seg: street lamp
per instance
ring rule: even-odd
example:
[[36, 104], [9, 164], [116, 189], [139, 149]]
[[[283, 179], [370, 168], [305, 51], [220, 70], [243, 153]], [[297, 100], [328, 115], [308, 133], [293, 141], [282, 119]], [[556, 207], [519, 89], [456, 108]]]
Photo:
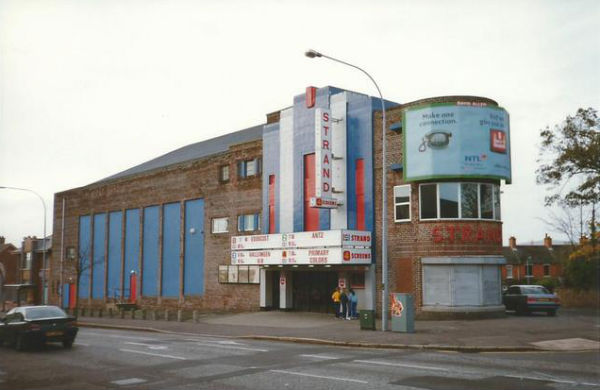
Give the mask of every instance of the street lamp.
[[349, 63], [326, 55], [311, 49], [305, 52], [305, 56], [309, 58], [325, 58], [354, 68], [364, 73], [374, 84], [379, 94], [382, 108], [382, 220], [381, 224], [382, 232], [381, 250], [382, 256], [382, 331], [386, 331], [388, 327], [387, 325], [388, 297], [388, 276], [387, 241], [387, 211], [386, 154], [386, 134], [385, 130], [386, 124], [386, 120], [385, 103], [380, 88], [371, 75], [361, 68], [355, 65]]
[[47, 269], [46, 258], [46, 205], [44, 199], [36, 192], [30, 189], [4, 186], [0, 186], [0, 189], [18, 190], [32, 193], [40, 199], [42, 203], [44, 212], [43, 217], [43, 239], [42, 241], [43, 247], [42, 251], [43, 255], [42, 286], [43, 302], [45, 304], [47, 303], [46, 286], [46, 271]]

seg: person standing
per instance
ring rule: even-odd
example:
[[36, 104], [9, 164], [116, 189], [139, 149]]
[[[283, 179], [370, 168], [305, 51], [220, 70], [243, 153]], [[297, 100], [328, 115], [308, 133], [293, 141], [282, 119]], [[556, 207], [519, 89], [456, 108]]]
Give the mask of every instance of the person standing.
[[344, 319], [348, 319], [349, 321], [348, 314], [348, 302], [349, 304], [348, 296], [346, 290], [347, 289], [343, 289], [341, 293], [341, 298], [340, 296], [341, 304], [342, 308], [341, 309], [342, 314], [341, 318]]
[[358, 318], [357, 311], [358, 298], [354, 290], [352, 288], [348, 291], [350, 292], [349, 296], [350, 308], [350, 316], [349, 314], [350, 319], [354, 319]]
[[335, 316], [337, 318], [339, 318], [340, 314], [340, 299], [341, 301], [340, 291], [339, 287], [336, 287], [332, 295], [332, 298]]

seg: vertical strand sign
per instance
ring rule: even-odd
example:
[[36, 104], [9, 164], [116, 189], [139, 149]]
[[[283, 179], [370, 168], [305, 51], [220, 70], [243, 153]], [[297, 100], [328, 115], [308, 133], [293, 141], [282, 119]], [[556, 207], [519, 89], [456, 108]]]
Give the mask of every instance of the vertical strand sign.
[[317, 108], [315, 111], [315, 168], [316, 172], [315, 179], [315, 198], [311, 200], [311, 207], [321, 207], [328, 208], [337, 207], [337, 202], [332, 197], [332, 163], [331, 140], [331, 113], [329, 109]]

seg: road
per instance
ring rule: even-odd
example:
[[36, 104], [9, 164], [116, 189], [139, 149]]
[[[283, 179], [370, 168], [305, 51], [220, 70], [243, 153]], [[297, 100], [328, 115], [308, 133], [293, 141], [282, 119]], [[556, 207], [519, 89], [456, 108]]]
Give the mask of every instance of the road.
[[43, 349], [19, 352], [7, 347], [0, 348], [0, 389], [117, 389], [121, 388], [152, 389], [303, 389], [428, 389], [432, 390], [465, 389], [539, 390], [548, 389], [600, 389], [600, 356], [598, 352], [466, 353], [405, 350], [352, 349], [327, 346], [233, 339], [206, 336], [123, 331], [82, 328], [72, 350], [65, 350], [59, 344], [47, 346]]

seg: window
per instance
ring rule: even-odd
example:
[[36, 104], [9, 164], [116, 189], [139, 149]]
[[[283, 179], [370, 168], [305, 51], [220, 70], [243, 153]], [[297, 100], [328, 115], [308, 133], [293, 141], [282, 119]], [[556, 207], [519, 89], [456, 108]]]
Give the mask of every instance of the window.
[[219, 167], [219, 181], [222, 182], [228, 182], [230, 177], [229, 174], [229, 165], [224, 165]]
[[480, 184], [480, 215], [482, 219], [493, 219], [493, 205], [492, 184]]
[[440, 210], [440, 218], [458, 218], [459, 216], [458, 195], [458, 183], [440, 183], [439, 186]]
[[526, 276], [528, 277], [532, 277], [533, 275], [533, 264], [526, 263]]
[[219, 218], [213, 218], [212, 221], [212, 233], [224, 233], [228, 232], [229, 218], [227, 217], [223, 217]]
[[506, 279], [512, 279], [513, 277], [513, 266], [511, 265], [506, 265]]
[[218, 272], [218, 282], [224, 284], [260, 284], [260, 266], [234, 265], [219, 265]]
[[478, 185], [473, 183], [461, 183], [461, 206], [462, 218], [466, 219], [471, 218], [479, 218], [478, 209]]
[[477, 219], [500, 220], [500, 193], [499, 186], [494, 184], [480, 183], [458, 183], [429, 183], [420, 185], [420, 220], [433, 219]]
[[404, 185], [400, 186], [394, 186], [394, 200], [395, 212], [394, 216], [396, 222], [410, 221], [411, 219], [410, 201], [411, 199], [410, 195], [411, 187], [410, 185]]
[[260, 229], [260, 212], [255, 214], [250, 214], [242, 215], [238, 216], [238, 232], [248, 232], [255, 231]]
[[420, 219], [434, 219], [438, 217], [437, 212], [437, 184], [425, 184], [420, 186]]
[[240, 178], [244, 178], [258, 175], [261, 173], [262, 163], [261, 158], [256, 158], [251, 160], [238, 161], [238, 175]]
[[25, 269], [31, 269], [32, 261], [32, 254], [31, 252], [27, 252], [25, 255], [25, 261], [23, 267]]
[[544, 263], [543, 268], [544, 277], [550, 277], [550, 264], [545, 264]]

